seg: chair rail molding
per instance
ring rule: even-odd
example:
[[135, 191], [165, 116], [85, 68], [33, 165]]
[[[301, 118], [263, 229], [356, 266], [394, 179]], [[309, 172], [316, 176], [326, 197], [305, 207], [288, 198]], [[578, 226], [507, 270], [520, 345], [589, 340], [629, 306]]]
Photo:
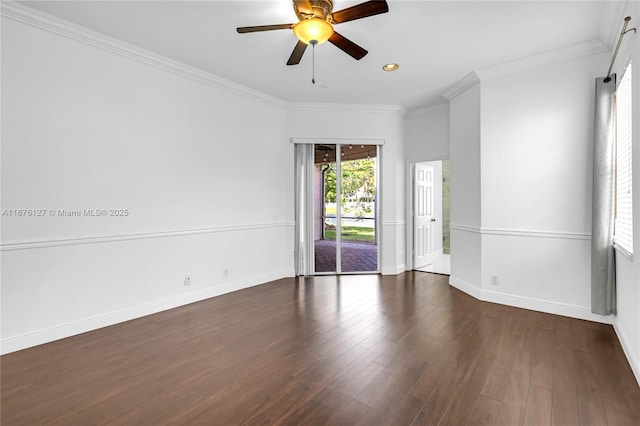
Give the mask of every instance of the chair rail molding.
[[17, 242], [0, 244], [0, 251], [8, 251], [44, 248], [73, 245], [107, 243], [134, 240], [177, 237], [204, 234], [228, 232], [237, 232], [271, 228], [294, 228], [294, 222], [277, 222], [273, 223], [261, 223], [245, 225], [224, 226], [207, 228], [141, 233], [111, 235], [87, 237], [82, 237], [51, 240]]
[[514, 236], [519, 237], [553, 238], [566, 239], [589, 240], [591, 239], [591, 234], [566, 231], [533, 230], [519, 229], [492, 228], [472, 226], [450, 223], [450, 229], [484, 235]]

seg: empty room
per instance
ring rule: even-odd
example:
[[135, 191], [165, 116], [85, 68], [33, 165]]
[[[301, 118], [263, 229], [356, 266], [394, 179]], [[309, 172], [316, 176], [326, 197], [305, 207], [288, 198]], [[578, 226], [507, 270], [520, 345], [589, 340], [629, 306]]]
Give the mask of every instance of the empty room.
[[63, 424], [218, 425], [640, 425], [640, 20], [640, 0], [539, 1], [315, 0], [1, 1], [0, 424], [5, 425]]

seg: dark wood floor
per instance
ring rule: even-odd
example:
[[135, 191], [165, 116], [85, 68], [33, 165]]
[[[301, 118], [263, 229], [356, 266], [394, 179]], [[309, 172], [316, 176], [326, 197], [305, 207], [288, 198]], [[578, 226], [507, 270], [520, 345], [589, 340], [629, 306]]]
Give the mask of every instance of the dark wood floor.
[[79, 425], [98, 424], [189, 425], [286, 424], [437, 425], [494, 424], [505, 425], [640, 425], [640, 391], [611, 326], [476, 301], [446, 284], [449, 277], [416, 272], [393, 276], [352, 276], [285, 279], [1, 357], [2, 425], [49, 424]]

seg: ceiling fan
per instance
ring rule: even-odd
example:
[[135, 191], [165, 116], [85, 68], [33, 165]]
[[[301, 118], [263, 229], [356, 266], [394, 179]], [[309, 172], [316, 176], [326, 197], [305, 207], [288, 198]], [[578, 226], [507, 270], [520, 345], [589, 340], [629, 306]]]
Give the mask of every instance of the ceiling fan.
[[246, 33], [285, 29], [291, 29], [299, 40], [288, 60], [287, 65], [295, 65], [299, 63], [305, 51], [306, 47], [310, 44], [314, 46], [328, 41], [358, 61], [368, 53], [368, 51], [333, 30], [333, 25], [388, 12], [388, 5], [386, 0], [371, 0], [333, 13], [333, 0], [293, 0], [294, 11], [300, 22], [293, 24], [284, 24], [244, 27], [237, 27], [237, 33]]

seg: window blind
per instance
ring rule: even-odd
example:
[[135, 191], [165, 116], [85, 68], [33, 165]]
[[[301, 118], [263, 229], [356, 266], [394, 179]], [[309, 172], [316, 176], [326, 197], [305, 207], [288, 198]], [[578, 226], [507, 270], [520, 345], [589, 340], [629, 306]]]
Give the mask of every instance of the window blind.
[[629, 64], [616, 91], [616, 130], [617, 134], [616, 145], [616, 209], [614, 235], [614, 244], [629, 254], [633, 253], [632, 187], [632, 111], [631, 62]]

